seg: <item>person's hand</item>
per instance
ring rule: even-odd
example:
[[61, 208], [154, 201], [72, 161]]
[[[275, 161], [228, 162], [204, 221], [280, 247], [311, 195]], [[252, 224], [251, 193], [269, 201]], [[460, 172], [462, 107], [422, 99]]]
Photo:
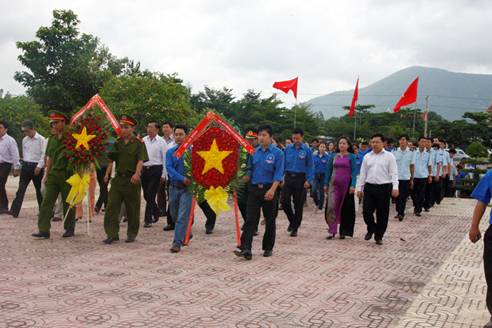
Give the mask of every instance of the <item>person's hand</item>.
[[433, 180], [432, 176], [429, 176], [427, 182], [429, 184], [431, 184]]
[[104, 178], [104, 183], [107, 184], [108, 184], [109, 180], [110, 180], [110, 176], [109, 175], [105, 175]]
[[363, 197], [363, 192], [362, 191], [358, 191], [357, 193], [357, 197], [360, 199], [364, 198]]
[[412, 179], [410, 182], [410, 189], [412, 190], [414, 187], [414, 182]]
[[48, 179], [48, 175], [44, 175], [42, 180], [42, 184], [45, 185], [46, 185]]
[[350, 187], [349, 192], [350, 194], [354, 194], [356, 190], [354, 187]]
[[399, 195], [399, 191], [397, 190], [392, 190], [391, 196], [394, 198], [397, 198]]
[[186, 185], [187, 186], [191, 185], [192, 182], [191, 179], [185, 177], [183, 182], [185, 186]]
[[435, 176], [434, 180], [435, 182], [439, 182], [440, 176]]
[[304, 187], [305, 189], [309, 189], [311, 186], [309, 182], [307, 181], [304, 182]]
[[20, 172], [18, 169], [15, 169], [13, 172], [13, 176], [16, 177], [18, 177]]
[[165, 184], [166, 180], [166, 178], [165, 177], [161, 177], [160, 179], [160, 183], [163, 184]]
[[34, 171], [34, 175], [37, 176], [41, 173], [42, 169], [38, 167], [36, 167]]
[[250, 176], [246, 175], [243, 177], [243, 182], [247, 183], [248, 182], [250, 181]]
[[469, 238], [472, 243], [476, 243], [479, 239], [480, 241], [481, 235], [480, 230], [476, 227], [472, 227], [469, 232]]
[[136, 173], [131, 177], [131, 180], [130, 180], [132, 184], [138, 184], [140, 181], [140, 175]]
[[324, 186], [324, 188], [323, 189], [326, 194], [328, 191], [328, 186]]
[[269, 201], [273, 200], [275, 193], [272, 189], [269, 189], [265, 194], [264, 196], [265, 200]]

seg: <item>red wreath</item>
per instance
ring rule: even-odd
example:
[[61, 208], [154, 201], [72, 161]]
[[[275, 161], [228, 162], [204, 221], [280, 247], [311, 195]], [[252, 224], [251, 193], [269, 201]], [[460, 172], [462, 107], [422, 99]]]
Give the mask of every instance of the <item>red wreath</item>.
[[[192, 169], [193, 179], [199, 184], [207, 189], [211, 187], [226, 187], [236, 175], [238, 158], [238, 153], [239, 145], [232, 135], [218, 127], [208, 128], [206, 132], [193, 142], [192, 159]], [[201, 151], [208, 151], [211, 147], [214, 140], [215, 140], [220, 151], [233, 151], [221, 162], [224, 169], [223, 175], [216, 169], [212, 169], [204, 174], [202, 174], [205, 163], [205, 160], [196, 152]]]

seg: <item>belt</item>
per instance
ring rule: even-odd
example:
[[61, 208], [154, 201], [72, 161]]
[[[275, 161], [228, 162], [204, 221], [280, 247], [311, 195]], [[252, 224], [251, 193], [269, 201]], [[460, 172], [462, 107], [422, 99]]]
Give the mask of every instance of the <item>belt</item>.
[[259, 189], [268, 189], [273, 185], [271, 184], [251, 184], [252, 187], [255, 187]]
[[365, 183], [365, 185], [374, 186], [385, 186], [392, 185], [392, 183], [376, 184], [369, 183]]
[[143, 166], [144, 169], [148, 170], [154, 168], [161, 168], [162, 170], [163, 165], [151, 165], [147, 166]]
[[125, 173], [117, 172], [116, 176], [121, 177], [131, 178], [134, 174], [134, 172], [129, 173]]
[[285, 175], [289, 177], [297, 177], [297, 176], [301, 177], [305, 177], [306, 175], [305, 173], [301, 172], [285, 172]]
[[172, 182], [171, 181], [170, 186], [178, 189], [185, 189], [186, 187], [186, 185], [180, 182]]

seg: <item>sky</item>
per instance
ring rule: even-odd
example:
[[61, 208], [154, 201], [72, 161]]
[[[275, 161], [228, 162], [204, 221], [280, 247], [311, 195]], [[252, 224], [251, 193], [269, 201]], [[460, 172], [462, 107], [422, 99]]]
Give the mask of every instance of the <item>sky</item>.
[[[80, 31], [96, 35], [117, 57], [127, 57], [141, 62], [142, 68], [165, 73], [177, 73], [194, 92], [202, 90], [205, 85], [215, 88], [229, 87], [238, 97], [249, 89], [260, 91], [267, 97], [276, 91], [271, 87], [274, 81], [285, 80], [299, 76], [299, 100], [303, 101], [335, 91], [353, 89], [357, 76], [360, 76], [360, 87], [366, 86], [400, 69], [415, 65], [437, 67], [453, 71], [486, 74], [492, 73], [492, 43], [490, 39], [492, 0], [415, 0], [409, 1], [387, 0], [346, 0], [342, 1], [312, 0], [297, 1], [293, 0], [214, 0], [106, 1], [2, 0], [0, 4], [2, 11], [0, 22], [0, 88], [15, 94], [25, 93], [24, 88], [13, 79], [15, 71], [24, 70], [16, 58], [19, 54], [14, 42], [33, 40], [39, 26], [50, 26], [53, 9], [72, 9], [81, 20]], [[286, 105], [294, 101], [292, 95], [280, 95]]]

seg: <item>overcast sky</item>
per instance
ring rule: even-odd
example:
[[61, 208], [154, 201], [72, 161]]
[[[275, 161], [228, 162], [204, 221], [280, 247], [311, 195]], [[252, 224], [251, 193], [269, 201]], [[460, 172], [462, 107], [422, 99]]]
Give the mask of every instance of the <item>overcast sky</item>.
[[[301, 101], [334, 91], [353, 88], [357, 75], [360, 75], [360, 86], [365, 86], [397, 70], [414, 65], [432, 66], [461, 72], [492, 73], [492, 43], [490, 39], [492, 12], [492, 1], [470, 0], [399, 1], [395, 0], [364, 1], [360, 0], [329, 1], [325, 0], [273, 0], [145, 1], [115, 0], [83, 1], [18, 0], [1, 2], [0, 35], [0, 87], [15, 94], [24, 93], [23, 87], [13, 80], [14, 72], [22, 69], [16, 58], [19, 53], [15, 46], [16, 41], [33, 40], [36, 30], [42, 25], [50, 25], [53, 9], [73, 9], [81, 21], [81, 31], [98, 36], [114, 55], [139, 60], [144, 68], [167, 73], [177, 72], [196, 92], [205, 85], [218, 88], [227, 86], [239, 95], [250, 89], [262, 91], [266, 96], [275, 91], [270, 87], [275, 80], [284, 80], [299, 76], [299, 92]], [[282, 96], [286, 103], [292, 102], [292, 97]]]

